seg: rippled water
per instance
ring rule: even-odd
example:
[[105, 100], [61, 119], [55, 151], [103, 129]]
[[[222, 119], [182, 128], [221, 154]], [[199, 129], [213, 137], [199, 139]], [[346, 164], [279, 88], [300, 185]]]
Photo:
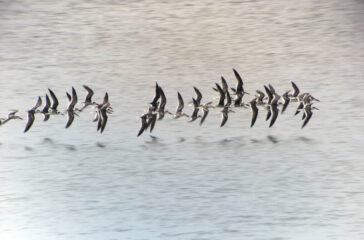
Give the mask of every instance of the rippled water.
[[[145, 1], [20, 1], [0, 1], [0, 115], [5, 116], [9, 109], [19, 109], [19, 115], [26, 118], [26, 110], [34, 105], [38, 95], [44, 96], [48, 88], [52, 88], [59, 98], [62, 109], [68, 104], [65, 93], [75, 86], [81, 99], [86, 95], [81, 85], [86, 84], [95, 89], [95, 101], [100, 101], [107, 90], [114, 110], [102, 135], [97, 132], [92, 113], [80, 114], [69, 129], [65, 129], [65, 116], [53, 116], [46, 123], [38, 116], [31, 130], [24, 135], [25, 121], [12, 121], [0, 127], [0, 239], [265, 239], [364, 239], [364, 211], [363, 177], [364, 131], [362, 104], [364, 100], [364, 5], [363, 1], [265, 1]], [[167, 109], [175, 109], [178, 90], [184, 95], [187, 112], [193, 110], [188, 105], [194, 94], [192, 86], [200, 87], [206, 101], [214, 99], [216, 94], [210, 89], [223, 76], [234, 86], [233, 66], [243, 75], [246, 90], [251, 93], [269, 83], [273, 84], [279, 93], [291, 89], [290, 81], [294, 80], [303, 91], [310, 92], [321, 100], [309, 124], [302, 130], [300, 117], [294, 117], [295, 104], [290, 105], [286, 114], [280, 115], [272, 129], [260, 114], [254, 127], [250, 128], [250, 113], [248, 109], [238, 109], [231, 114], [226, 126], [219, 128], [221, 113], [213, 109], [203, 126], [180, 119], [166, 119], [157, 123], [152, 139], [147, 133], [136, 139], [140, 123], [139, 117], [146, 109], [153, 97], [156, 80], [162, 86], [168, 98]]]

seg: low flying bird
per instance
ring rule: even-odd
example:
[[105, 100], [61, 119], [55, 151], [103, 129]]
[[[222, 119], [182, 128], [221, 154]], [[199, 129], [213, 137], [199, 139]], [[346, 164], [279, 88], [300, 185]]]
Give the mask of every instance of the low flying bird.
[[50, 100], [48, 96], [48, 94], [46, 94], [46, 102], [42, 110], [40, 111], [44, 114], [44, 118], [43, 121], [47, 121], [50, 117], [49, 111], [50, 105], [51, 105]]
[[68, 106], [67, 111], [74, 110], [75, 105], [76, 105], [78, 100], [76, 90], [75, 91], [74, 87], [72, 87], [72, 96], [70, 102]]
[[200, 126], [202, 125], [206, 118], [209, 112], [209, 108], [212, 107], [213, 107], [212, 104], [212, 102], [209, 102], [203, 105], [202, 106], [203, 112], [203, 116], [201, 118], [200, 122]]
[[222, 113], [222, 121], [220, 125], [220, 127], [223, 127], [226, 123], [228, 119], [228, 113], [231, 112], [235, 112], [231, 110], [229, 106], [224, 106], [223, 110], [221, 111]]
[[269, 88], [268, 88], [265, 84], [264, 87], [268, 97], [268, 101], [267, 104], [270, 104], [273, 99], [273, 94]]
[[103, 133], [107, 123], [108, 117], [107, 113], [111, 113], [112, 111], [110, 105], [108, 93], [106, 91], [102, 104], [97, 104], [97, 118], [98, 122], [97, 131], [101, 130], [100, 131], [100, 133]]
[[266, 104], [264, 102], [264, 100], [265, 94], [261, 91], [260, 90], [256, 90], [256, 93], [259, 95], [255, 97], [258, 99], [256, 99], [256, 103], [260, 105]]
[[225, 95], [225, 93], [218, 83], [215, 83], [217, 88], [217, 90], [219, 94], [219, 102], [217, 106], [220, 107], [224, 107]]
[[167, 103], [167, 100], [163, 90], [159, 85], [159, 92], [161, 101], [159, 105], [158, 112], [158, 116], [159, 114], [158, 120], [162, 120], [167, 112], [167, 114], [173, 114], [169, 112], [170, 111], [165, 110], [165, 107]]
[[243, 81], [239, 73], [233, 68], [233, 71], [237, 81], [237, 84], [236, 88], [231, 88], [231, 89], [236, 95], [236, 97], [234, 101], [234, 105], [236, 106], [240, 106], [243, 98], [244, 94], [250, 94], [246, 92], [245, 93], [243, 86]]
[[18, 110], [12, 110], [12, 111], [8, 113], [8, 115], [6, 119], [0, 118], [0, 125], [4, 125], [7, 122], [11, 120], [17, 119], [24, 120], [21, 117], [17, 116], [16, 117], [16, 112], [17, 114]]
[[87, 92], [87, 96], [86, 94], [85, 101], [83, 103], [83, 107], [79, 110], [80, 112], [84, 110], [87, 107], [91, 105], [95, 105], [96, 103], [92, 101], [92, 98], [94, 94], [94, 92], [91, 88], [86, 85], [83, 85], [84, 88]]
[[300, 111], [300, 110], [304, 109], [305, 104], [309, 104], [310, 102], [310, 98], [308, 93], [306, 93], [302, 95], [298, 95], [300, 96], [299, 99], [300, 102], [295, 113], [296, 116]]
[[67, 91], [66, 94], [69, 101], [69, 104], [66, 110], [67, 117], [67, 121], [65, 127], [65, 128], [69, 128], [73, 122], [74, 120], [75, 113], [74, 111], [74, 107], [77, 102], [77, 96], [75, 91], [73, 87], [72, 88], [72, 97]]
[[59, 104], [58, 100], [56, 96], [52, 90], [50, 89], [47, 90], [49, 91], [52, 101], [52, 105], [50, 107], [51, 112], [54, 113], [58, 113], [57, 108]]
[[276, 120], [278, 116], [279, 111], [278, 108], [278, 102], [280, 98], [280, 96], [279, 95], [275, 93], [275, 90], [274, 93], [274, 97], [270, 105], [271, 108], [270, 108], [272, 115], [271, 121], [269, 127], [272, 127]]
[[187, 114], [183, 113], [182, 112], [182, 111], [184, 107], [184, 102], [182, 96], [179, 92], [177, 92], [178, 94], [178, 104], [175, 115], [174, 119], [179, 118], [182, 116], [189, 117]]

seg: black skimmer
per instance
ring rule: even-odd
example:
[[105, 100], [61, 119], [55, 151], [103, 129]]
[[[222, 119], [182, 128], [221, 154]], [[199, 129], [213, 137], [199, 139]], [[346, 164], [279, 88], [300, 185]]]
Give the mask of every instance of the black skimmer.
[[65, 128], [69, 128], [73, 122], [75, 114], [75, 105], [76, 105], [78, 100], [76, 92], [73, 86], [72, 89], [72, 97], [67, 91], [66, 94], [69, 101], [69, 104], [66, 110], [67, 118], [67, 122], [65, 126]]
[[218, 83], [215, 83], [217, 88], [217, 90], [219, 94], [219, 102], [217, 106], [220, 107], [224, 107], [225, 93], [223, 89], [222, 89]]
[[50, 89], [48, 89], [49, 92], [52, 100], [52, 104], [50, 108], [50, 109], [52, 113], [56, 113], [56, 114], [58, 113], [57, 108], [59, 104], [58, 100], [56, 96], [52, 90]]
[[108, 118], [108, 117], [107, 113], [111, 113], [112, 112], [112, 108], [110, 106], [108, 94], [106, 91], [102, 104], [97, 104], [97, 110], [96, 115], [97, 113], [97, 118], [98, 122], [97, 131], [100, 130], [100, 133], [103, 133], [104, 129], [105, 129]]
[[278, 116], [279, 111], [278, 108], [278, 102], [280, 98], [280, 96], [279, 95], [275, 93], [275, 90], [274, 93], [274, 97], [270, 105], [270, 110], [272, 114], [271, 122], [270, 123], [269, 127], [272, 127], [276, 120]]
[[85, 101], [83, 103], [83, 107], [78, 111], [82, 111], [87, 107], [91, 105], [96, 105], [96, 103], [94, 102], [92, 102], [92, 98], [94, 94], [93, 90], [89, 87], [87, 85], [83, 85], [83, 86], [87, 92], [87, 94], [85, 98]]
[[271, 106], [270, 105], [273, 99], [273, 95], [270, 88], [268, 88], [265, 84], [264, 87], [268, 97], [267, 106], [266, 105], [267, 112], [266, 121], [269, 120], [272, 114]]
[[163, 90], [160, 86], [159, 88], [159, 92], [161, 101], [159, 105], [158, 112], [158, 116], [159, 114], [158, 120], [162, 120], [164, 117], [166, 113], [171, 114], [169, 111], [165, 110], [165, 107], [167, 103], [167, 100]]
[[17, 116], [16, 117], [16, 112], [17, 114], [18, 110], [12, 110], [12, 111], [8, 113], [8, 115], [6, 119], [2, 119], [1, 117], [0, 121], [0, 125], [2, 125], [9, 121], [14, 119], [18, 119], [23, 120], [21, 117]]
[[178, 104], [175, 115], [174, 119], [175, 118], [180, 118], [181, 116], [190, 117], [187, 114], [183, 113], [182, 112], [182, 111], [184, 107], [184, 102], [182, 97], [180, 93], [178, 92], [177, 91], [178, 95]]
[[140, 117], [141, 119], [141, 124], [142, 124], [137, 136], [138, 137], [145, 131], [150, 127], [150, 131], [151, 133], [153, 129], [156, 121], [157, 119], [157, 114], [150, 111], [149, 112], [144, 114]]
[[214, 106], [210, 105], [213, 103], [211, 102], [209, 102], [203, 105], [202, 106], [203, 111], [203, 115], [200, 121], [200, 126], [202, 125], [206, 118], [209, 112], [209, 108]]
[[267, 104], [270, 104], [273, 99], [273, 94], [269, 88], [268, 88], [265, 84], [264, 87], [268, 97], [268, 101]]
[[50, 100], [48, 96], [48, 94], [46, 94], [46, 102], [42, 110], [40, 111], [44, 114], [44, 118], [43, 121], [47, 121], [50, 117], [49, 111], [50, 105], [51, 105]]
[[260, 90], [256, 90], [256, 93], [259, 95], [255, 97], [258, 99], [256, 99], [256, 103], [259, 105], [261, 105], [265, 104], [264, 101], [265, 94], [261, 91]]
[[105, 129], [108, 118], [107, 113], [107, 108], [106, 106], [102, 106], [100, 110], [99, 109], [100, 114], [98, 122], [98, 130], [100, 130], [100, 133], [103, 133], [104, 129]]
[[310, 97], [308, 93], [305, 93], [301, 95], [300, 94], [298, 98], [300, 102], [295, 113], [296, 116], [300, 111], [300, 110], [304, 109], [304, 107], [305, 105], [310, 103], [311, 99], [310, 101]]
[[237, 106], [241, 106], [242, 99], [244, 95], [245, 94], [250, 94], [246, 92], [245, 92], [243, 86], [243, 81], [239, 73], [234, 69], [233, 70], [233, 71], [237, 81], [237, 85], [236, 88], [231, 88], [231, 89], [236, 95], [236, 97], [234, 101], [234, 105]]
[[71, 111], [75, 110], [74, 108], [77, 103], [78, 100], [76, 90], [75, 91], [74, 87], [72, 87], [72, 96], [68, 93], [66, 93], [69, 100], [70, 101], [68, 107], [67, 106], [67, 111]]

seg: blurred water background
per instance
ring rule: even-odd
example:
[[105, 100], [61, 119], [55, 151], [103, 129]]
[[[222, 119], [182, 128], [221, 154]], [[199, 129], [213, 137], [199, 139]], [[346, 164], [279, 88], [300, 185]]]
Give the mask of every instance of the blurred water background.
[[[66, 116], [53, 116], [45, 123], [39, 114], [29, 133], [23, 134], [26, 120], [11, 121], [0, 127], [0, 240], [83, 239], [230, 239], [364, 239], [364, 183], [363, 179], [364, 129], [364, 2], [359, 0], [251, 1], [111, 1], [78, 1], [74, 0], [50, 1], [0, 0], [0, 116], [5, 117], [9, 109], [19, 109], [19, 115], [26, 119], [26, 111], [34, 105], [38, 96], [43, 96], [50, 87], [60, 99], [60, 108], [65, 108], [68, 102], [65, 93], [75, 86], [81, 102], [86, 94], [82, 84], [88, 85], [95, 90], [94, 100], [100, 102], [107, 90], [114, 111], [103, 134], [97, 133], [91, 109], [77, 117], [70, 129], [65, 129]], [[250, 109], [238, 109], [230, 115], [226, 126], [220, 128], [220, 112], [212, 109], [204, 125], [167, 118], [158, 122], [151, 138], [148, 133], [136, 138], [140, 123], [139, 116], [144, 113], [153, 97], [155, 81], [162, 86], [168, 98], [167, 109], [175, 110], [179, 90], [185, 99], [187, 114], [193, 110], [189, 105], [194, 94], [192, 86], [197, 86], [204, 95], [203, 101], [215, 100], [216, 94], [211, 88], [223, 75], [232, 87], [236, 82], [231, 68], [235, 68], [243, 75], [246, 91], [253, 93], [270, 82], [280, 94], [291, 88], [290, 81], [296, 82], [302, 92], [309, 92], [321, 100], [309, 124], [302, 130], [300, 116], [294, 116], [296, 104], [291, 104], [285, 114], [279, 116], [274, 126], [270, 128], [261, 113], [254, 127], [250, 128]], [[251, 95], [243, 97], [246, 102]]]

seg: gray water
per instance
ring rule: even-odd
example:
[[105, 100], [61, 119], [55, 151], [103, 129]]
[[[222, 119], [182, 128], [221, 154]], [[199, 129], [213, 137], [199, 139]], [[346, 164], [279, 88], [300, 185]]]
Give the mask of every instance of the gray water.
[[[34, 105], [38, 96], [44, 96], [50, 87], [59, 97], [61, 108], [68, 106], [65, 92], [75, 86], [81, 102], [86, 93], [81, 86], [87, 84], [95, 90], [94, 100], [100, 102], [107, 90], [114, 111], [103, 134], [97, 133], [91, 108], [77, 117], [70, 129], [65, 129], [66, 116], [53, 116], [45, 123], [39, 114], [30, 132], [23, 133], [26, 121], [14, 120], [0, 127], [0, 240], [93, 239], [217, 239], [364, 239], [364, 160], [364, 115], [362, 104], [364, 100], [364, 2], [359, 0], [254, 1], [71, 1], [0, 1], [0, 116], [5, 117], [9, 109], [19, 109], [19, 115], [26, 119], [26, 111]], [[236, 68], [243, 76], [246, 91], [253, 93], [270, 82], [280, 94], [291, 88], [290, 81], [294, 81], [303, 92], [309, 92], [321, 100], [309, 124], [302, 130], [300, 116], [294, 116], [296, 104], [291, 104], [285, 114], [279, 116], [274, 126], [269, 129], [263, 109], [254, 127], [250, 128], [250, 109], [236, 109], [225, 126], [220, 128], [220, 110], [212, 110], [204, 125], [167, 117], [156, 124], [152, 139], [147, 132], [137, 139], [140, 122], [139, 116], [144, 113], [153, 97], [155, 81], [162, 86], [168, 98], [167, 109], [175, 110], [179, 90], [185, 99], [187, 114], [193, 110], [189, 105], [194, 94], [192, 86], [197, 86], [204, 95], [203, 101], [216, 100], [216, 94], [211, 88], [224, 75], [231, 86], [236, 85], [232, 68]], [[246, 95], [243, 100], [248, 101], [252, 95]]]

